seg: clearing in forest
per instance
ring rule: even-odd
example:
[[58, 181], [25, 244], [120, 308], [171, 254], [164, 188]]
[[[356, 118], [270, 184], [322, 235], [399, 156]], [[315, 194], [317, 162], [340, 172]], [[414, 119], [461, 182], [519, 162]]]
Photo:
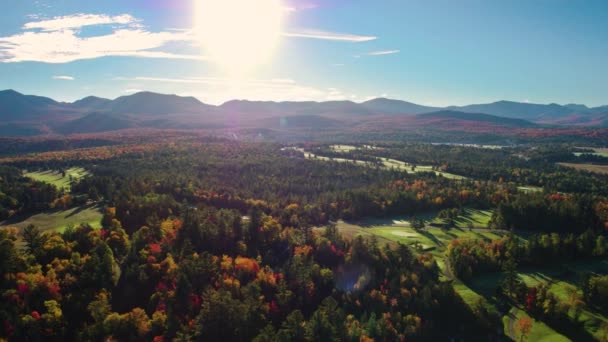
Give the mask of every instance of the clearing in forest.
[[[477, 229], [481, 228], [485, 229], [489, 227], [488, 226], [493, 214], [493, 210], [482, 210], [466, 208], [463, 215], [459, 215], [458, 217], [453, 220], [454, 227], [457, 228], [464, 229], [473, 228]], [[438, 217], [434, 219], [428, 224], [434, 225], [443, 226], [449, 225], [448, 219], [443, 219]]]
[[90, 174], [83, 168], [74, 167], [68, 169], [63, 172], [56, 170], [48, 170], [42, 171], [28, 172], [24, 173], [24, 176], [35, 180], [55, 185], [59, 189], [63, 189], [69, 192], [71, 187], [72, 182], [74, 182]]
[[[573, 300], [573, 292], [580, 298], [583, 294], [579, 285], [581, 281], [580, 276], [583, 271], [599, 274], [608, 274], [608, 259], [591, 262], [587, 261], [568, 263], [562, 265], [550, 267], [525, 267], [520, 270], [519, 277], [528, 287], [537, 286], [542, 283], [549, 284], [549, 291], [555, 294], [561, 301], [568, 302]], [[495, 295], [495, 290], [500, 284], [503, 278], [503, 273], [495, 272], [474, 277], [468, 284], [460, 286], [488, 300], [492, 300]], [[594, 335], [603, 323], [608, 321], [608, 317], [585, 307], [578, 318], [580, 324], [589, 335]], [[534, 329], [532, 334], [543, 340], [549, 341], [556, 336], [561, 336], [550, 327], [541, 322], [535, 321], [533, 325], [538, 325], [538, 330]], [[517, 309], [518, 315], [527, 315], [522, 309]], [[502, 321], [514, 319], [508, 315], [504, 316]], [[569, 316], [574, 317], [574, 310], [570, 310]], [[505, 333], [509, 332], [506, 325]]]
[[0, 228], [9, 227], [15, 227], [21, 230], [31, 224], [35, 225], [42, 231], [57, 231], [61, 232], [71, 225], [75, 226], [84, 223], [91, 225], [94, 228], [101, 228], [101, 223], [102, 213], [99, 206], [81, 206], [62, 211], [58, 210], [49, 211], [27, 217], [12, 218], [6, 221], [0, 222]]
[[567, 163], [557, 163], [560, 165], [566, 167], [573, 168], [580, 171], [586, 171], [601, 174], [608, 174], [608, 165], [587, 164]]

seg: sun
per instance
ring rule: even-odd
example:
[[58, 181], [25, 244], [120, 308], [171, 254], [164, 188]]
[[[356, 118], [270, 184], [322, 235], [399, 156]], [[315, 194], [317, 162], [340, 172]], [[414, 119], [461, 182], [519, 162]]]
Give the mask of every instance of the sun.
[[200, 40], [205, 53], [228, 71], [234, 73], [248, 70], [265, 63], [271, 59], [280, 40], [285, 9], [282, 5], [280, 0], [195, 0], [195, 31]]

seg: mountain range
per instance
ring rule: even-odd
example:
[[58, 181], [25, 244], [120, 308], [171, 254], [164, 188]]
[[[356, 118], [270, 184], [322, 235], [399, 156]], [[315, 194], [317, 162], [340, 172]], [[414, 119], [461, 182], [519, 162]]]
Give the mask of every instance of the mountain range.
[[537, 104], [506, 101], [462, 106], [432, 107], [399, 100], [379, 98], [361, 103], [345, 101], [311, 102], [281, 102], [234, 100], [218, 106], [206, 104], [195, 98], [144, 92], [118, 98], [113, 100], [90, 96], [71, 103], [59, 102], [49, 98], [22, 94], [13, 90], [0, 91], [0, 136], [29, 136], [55, 134], [94, 133], [136, 128], [209, 129], [257, 128], [274, 129], [324, 130], [348, 127], [372, 126], [381, 122], [394, 128], [440, 122], [453, 124], [524, 128], [537, 127], [608, 127], [608, 106], [591, 108], [581, 104]]

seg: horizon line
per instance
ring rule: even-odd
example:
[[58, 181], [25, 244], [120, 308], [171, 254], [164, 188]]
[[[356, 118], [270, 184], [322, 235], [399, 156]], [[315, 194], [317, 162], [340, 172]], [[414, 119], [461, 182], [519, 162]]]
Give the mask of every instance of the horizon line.
[[128, 97], [144, 93], [169, 96], [175, 96], [183, 98], [193, 98], [205, 105], [220, 107], [230, 102], [238, 101], [257, 102], [286, 103], [299, 103], [310, 102], [317, 103], [340, 102], [348, 102], [358, 104], [362, 104], [376, 100], [384, 100], [405, 102], [414, 105], [434, 108], [439, 109], [449, 109], [452, 107], [463, 107], [475, 105], [484, 105], [493, 104], [501, 102], [507, 102], [531, 105], [558, 105], [564, 107], [570, 105], [581, 105], [591, 109], [607, 107], [608, 105], [591, 106], [580, 103], [567, 103], [561, 104], [557, 102], [542, 103], [523, 101], [518, 101], [502, 99], [489, 102], [472, 103], [461, 105], [453, 105], [441, 106], [422, 104], [403, 99], [381, 96], [369, 98], [363, 101], [355, 101], [351, 99], [333, 100], [320, 101], [314, 100], [253, 100], [242, 98], [234, 98], [217, 105], [205, 102], [196, 96], [185, 95], [187, 96], [171, 93], [163, 93], [146, 90], [140, 90], [131, 94], [123, 95], [113, 98], [102, 97], [95, 95], [90, 95], [70, 101], [59, 101], [49, 96], [30, 94], [26, 94], [12, 88], [0, 90], [0, 93], [5, 92], [12, 91], [24, 96], [34, 96], [47, 98], [59, 103], [73, 104], [78, 101], [82, 100], [89, 97], [94, 97], [106, 100], [113, 101], [119, 98]]

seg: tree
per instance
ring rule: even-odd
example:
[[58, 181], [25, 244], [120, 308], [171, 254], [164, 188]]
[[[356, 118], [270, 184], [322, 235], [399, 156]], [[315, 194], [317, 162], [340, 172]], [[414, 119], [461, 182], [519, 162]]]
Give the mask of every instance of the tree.
[[521, 281], [518, 274], [517, 269], [517, 264], [512, 256], [507, 259], [503, 265], [503, 273], [505, 277], [502, 284], [503, 289], [511, 296], [513, 296], [518, 288]]
[[594, 336], [598, 341], [603, 342], [608, 342], [608, 322], [603, 322], [600, 327], [595, 334], [595, 336]]
[[413, 217], [411, 221], [411, 227], [417, 230], [421, 229], [425, 227], [425, 223], [423, 219], [418, 219], [417, 217]]
[[259, 242], [260, 237], [259, 234], [262, 218], [262, 212], [259, 208], [254, 208], [249, 212], [250, 220], [248, 225], [247, 234], [247, 238], [246, 242], [248, 247], [248, 254], [251, 256], [257, 256], [258, 252]]
[[[15, 244], [16, 237], [12, 234], [11, 234], [7, 228], [2, 228], [0, 231], [0, 274], [5, 275], [14, 272], [18, 270], [21, 263]], [[6, 279], [0, 279], [0, 285], [4, 281]]]
[[263, 320], [264, 317], [250, 303], [246, 303], [234, 298], [230, 292], [225, 290], [216, 291], [210, 289], [203, 294], [204, 299], [198, 318], [198, 324], [195, 339], [199, 341], [247, 341], [252, 340], [256, 333], [256, 326], [257, 320]]
[[516, 322], [516, 324], [515, 328], [517, 333], [520, 337], [520, 341], [524, 341], [530, 333], [533, 325], [532, 319], [531, 318], [526, 316], [526, 317], [519, 318]]
[[278, 335], [280, 341], [305, 341], [305, 322], [303, 314], [299, 310], [295, 310], [288, 315], [286, 319], [282, 324], [280, 329]]
[[339, 233], [335, 222], [330, 222], [327, 226], [325, 230], [324, 235], [329, 241], [334, 242], [338, 241], [339, 237]]
[[39, 229], [35, 225], [31, 224], [24, 228], [22, 233], [24, 242], [25, 240], [26, 248], [27, 252], [33, 255], [37, 255], [44, 244], [44, 238]]

